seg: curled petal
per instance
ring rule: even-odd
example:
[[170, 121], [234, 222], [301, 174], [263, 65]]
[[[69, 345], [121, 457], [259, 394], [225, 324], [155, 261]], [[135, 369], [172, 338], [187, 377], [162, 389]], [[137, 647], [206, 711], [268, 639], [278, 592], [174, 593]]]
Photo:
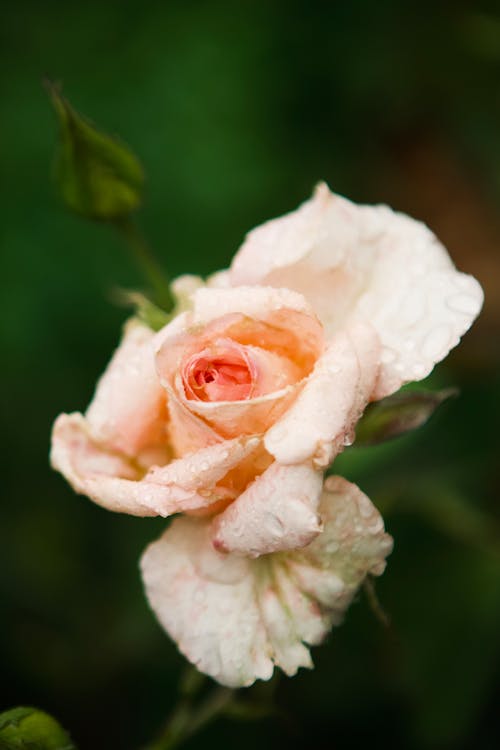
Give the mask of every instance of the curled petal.
[[381, 398], [395, 391], [405, 382], [422, 379], [458, 342], [480, 311], [483, 299], [481, 287], [473, 277], [457, 272], [446, 250], [425, 225], [385, 206], [358, 206], [330, 192], [326, 184], [320, 184], [311, 199], [294, 212], [266, 223], [251, 232], [233, 260], [230, 272], [231, 284], [257, 284], [287, 287], [303, 294], [313, 306], [329, 334], [346, 327], [350, 319], [369, 321], [378, 333], [381, 344], [381, 369], [375, 397]]
[[141, 516], [161, 515], [167, 516], [175, 513], [205, 509], [227, 496], [227, 490], [216, 485], [229, 472], [252, 454], [260, 445], [260, 440], [255, 437], [238, 439], [218, 443], [176, 460], [163, 467], [153, 467], [145, 474], [125, 456], [113, 452], [97, 443], [93, 437], [89, 425], [81, 414], [63, 414], [57, 419], [53, 429], [51, 460], [54, 467], [64, 475], [75, 491], [86, 495], [98, 504], [110, 510]]
[[381, 575], [393, 541], [384, 531], [382, 519], [368, 499], [358, 488], [337, 476], [326, 482], [320, 505], [325, 530], [310, 545], [299, 550], [266, 555], [254, 560], [236, 555], [219, 553], [212, 547], [209, 521], [183, 517], [176, 519], [162, 537], [148, 547], [143, 556], [141, 566], [148, 599], [160, 622], [177, 644], [182, 653], [201, 670], [223, 684], [233, 687], [249, 686], [257, 679], [270, 679], [275, 664], [291, 676], [301, 667], [313, 666], [307, 646], [320, 643], [333, 625], [338, 623], [366, 574]]
[[261, 555], [283, 550], [293, 549], [307, 545], [321, 532], [321, 523], [318, 513], [318, 504], [323, 482], [322, 474], [307, 465], [282, 466], [275, 462], [252, 483], [226, 510], [215, 519], [213, 527], [213, 544], [219, 551], [236, 553], [256, 557]]
[[98, 383], [94, 397], [86, 413], [86, 417], [96, 439], [110, 448], [136, 458], [144, 451], [146, 455], [154, 449], [165, 444], [166, 440], [165, 430], [166, 418], [165, 394], [158, 380], [155, 368], [153, 343], [154, 335], [150, 329], [135, 322], [130, 322], [125, 329], [123, 339]]
[[[172, 410], [172, 402], [176, 401], [178, 414], [189, 413], [224, 438], [264, 431], [286, 411], [301, 386], [301, 382], [310, 372], [324, 345], [322, 328], [317, 318], [309, 313], [302, 297], [287, 290], [258, 288], [252, 289], [199, 289], [193, 297], [193, 312], [180, 315], [158, 333], [155, 340], [156, 364], [159, 380], [168, 393], [170, 417], [172, 422], [177, 419]], [[223, 389], [218, 387], [218, 379], [211, 369], [218, 371], [231, 352], [247, 363], [249, 391], [246, 398], [216, 400], [217, 394], [223, 395]], [[201, 376], [205, 377], [203, 367], [208, 372], [213, 383], [204, 387], [204, 399], [194, 397], [193, 374], [197, 376], [201, 359], [203, 363]], [[171, 429], [177, 454], [177, 431], [175, 425]], [[217, 310], [222, 314], [211, 320], [211, 314]], [[296, 307], [282, 307], [285, 303]], [[211, 365], [210, 356], [215, 358]]]
[[352, 442], [354, 427], [372, 394], [378, 374], [379, 343], [374, 330], [367, 324], [356, 324], [335, 335], [290, 409], [268, 431], [265, 438], [266, 449], [282, 464], [295, 464], [312, 458], [318, 467], [326, 467], [344, 446]]
[[[230, 438], [242, 434], [251, 434], [263, 432], [284, 414], [292, 402], [301, 386], [297, 383], [265, 395], [241, 401], [204, 402], [178, 398], [192, 415], [196, 415], [203, 421], [214, 429], [216, 433], [225, 438]], [[176, 381], [176, 393], [182, 393], [182, 385], [179, 377]]]
[[170, 444], [175, 456], [181, 456], [199, 449], [221, 442], [222, 438], [211, 426], [198, 416], [189, 410], [185, 402], [179, 399], [174, 388], [167, 387], [167, 396], [169, 419], [167, 430]]

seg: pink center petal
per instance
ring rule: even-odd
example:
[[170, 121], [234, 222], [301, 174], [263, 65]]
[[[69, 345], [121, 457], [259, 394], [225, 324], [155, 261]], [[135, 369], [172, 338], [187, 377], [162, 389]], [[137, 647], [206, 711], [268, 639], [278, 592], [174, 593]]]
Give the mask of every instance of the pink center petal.
[[187, 398], [191, 400], [212, 401], [238, 401], [250, 399], [253, 395], [257, 378], [257, 369], [246, 348], [225, 340], [219, 340], [213, 345], [191, 356], [182, 367], [182, 378]]

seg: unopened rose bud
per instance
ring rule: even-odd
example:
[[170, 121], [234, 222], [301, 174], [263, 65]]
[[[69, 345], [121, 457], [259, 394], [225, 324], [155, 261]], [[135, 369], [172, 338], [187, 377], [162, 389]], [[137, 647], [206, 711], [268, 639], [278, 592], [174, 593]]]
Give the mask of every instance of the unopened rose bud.
[[58, 150], [56, 155], [55, 172], [56, 184], [64, 202], [72, 210], [86, 218], [105, 221], [114, 221], [127, 217], [140, 206], [142, 200], [144, 177], [142, 166], [131, 150], [117, 139], [102, 132], [89, 121], [76, 112], [54, 83], [47, 81], [45, 84], [56, 112], [60, 127]]

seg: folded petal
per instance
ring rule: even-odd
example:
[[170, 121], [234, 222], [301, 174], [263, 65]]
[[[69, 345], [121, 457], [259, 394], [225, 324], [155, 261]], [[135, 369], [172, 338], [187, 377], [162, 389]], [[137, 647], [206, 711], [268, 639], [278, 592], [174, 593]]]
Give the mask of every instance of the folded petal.
[[151, 450], [166, 444], [166, 398], [155, 371], [154, 350], [153, 346], [154, 334], [150, 329], [134, 321], [127, 324], [122, 341], [98, 383], [94, 397], [85, 414], [95, 439], [111, 448], [130, 456], [138, 457], [143, 451], [147, 455]]
[[293, 464], [313, 459], [316, 467], [327, 467], [343, 446], [352, 443], [354, 427], [373, 393], [378, 374], [379, 345], [377, 336], [372, 328], [365, 324], [355, 324], [334, 335], [325, 352], [318, 362], [292, 406], [270, 429], [265, 436], [265, 448], [282, 464]]
[[321, 532], [321, 523], [318, 513], [318, 505], [323, 483], [322, 474], [307, 465], [283, 466], [275, 462], [262, 474], [222, 513], [216, 517], [213, 526], [213, 544], [218, 551], [231, 552], [254, 557], [278, 551], [293, 549], [307, 545]]
[[313, 666], [307, 646], [320, 643], [334, 623], [338, 623], [360, 584], [368, 573], [378, 575], [383, 572], [386, 557], [392, 549], [392, 539], [384, 532], [382, 519], [368, 499], [357, 487], [338, 477], [327, 480], [320, 505], [325, 530], [307, 547], [293, 552], [272, 554], [253, 560], [237, 555], [220, 553], [212, 546], [209, 521], [183, 517], [176, 519], [162, 537], [147, 548], [140, 563], [148, 599], [159, 620], [186, 657], [202, 671], [221, 683], [233, 687], [249, 686], [257, 679], [270, 679], [275, 664], [291, 676], [301, 667]]
[[190, 411], [184, 402], [179, 399], [175, 390], [169, 386], [166, 387], [169, 419], [167, 430], [170, 444], [176, 457], [180, 457], [204, 447], [216, 444], [222, 441], [222, 437], [208, 424], [202, 419]]
[[425, 225], [385, 206], [358, 206], [330, 192], [326, 184], [320, 184], [311, 199], [290, 214], [268, 222], [250, 232], [234, 259], [230, 271], [231, 284], [255, 284], [287, 287], [303, 294], [315, 309], [329, 334], [344, 328], [351, 318], [370, 322], [378, 333], [381, 343], [381, 368], [375, 396], [379, 398], [396, 391], [403, 383], [424, 378], [459, 340], [479, 313], [483, 298], [481, 287], [472, 277], [457, 272], [445, 249]]
[[63, 414], [57, 419], [53, 429], [51, 459], [52, 465], [64, 475], [75, 491], [88, 496], [95, 502], [110, 510], [141, 516], [161, 515], [166, 516], [180, 512], [196, 511], [207, 508], [233, 494], [223, 487], [217, 487], [218, 483], [233, 469], [252, 454], [260, 445], [260, 440], [255, 437], [237, 439], [218, 443], [160, 467], [153, 467], [145, 474], [125, 456], [111, 451], [97, 442], [93, 436], [89, 424], [81, 414]]
[[264, 432], [284, 414], [300, 389], [300, 383], [294, 384], [265, 395], [241, 401], [206, 402], [189, 400], [182, 396], [182, 385], [179, 376], [176, 380], [178, 399], [192, 415], [196, 415], [213, 429], [219, 435], [225, 438], [231, 438], [241, 434], [251, 434]]
[[[180, 315], [158, 333], [155, 340], [157, 376], [168, 394], [172, 439], [177, 446], [179, 436], [173, 421], [189, 413], [198, 418], [200, 425], [206, 424], [222, 437], [228, 439], [241, 434], [262, 433], [285, 412], [301, 387], [301, 382], [311, 371], [324, 346], [322, 326], [309, 309], [301, 295], [285, 290], [266, 288], [236, 289], [203, 289], [193, 294], [193, 311]], [[201, 357], [208, 362], [212, 355], [220, 366], [225, 351], [229, 352], [232, 345], [248, 359], [252, 366], [255, 395], [249, 398], [230, 400], [196, 400], [191, 392], [185, 388], [193, 363]], [[177, 416], [173, 415], [172, 404], [175, 400]]]

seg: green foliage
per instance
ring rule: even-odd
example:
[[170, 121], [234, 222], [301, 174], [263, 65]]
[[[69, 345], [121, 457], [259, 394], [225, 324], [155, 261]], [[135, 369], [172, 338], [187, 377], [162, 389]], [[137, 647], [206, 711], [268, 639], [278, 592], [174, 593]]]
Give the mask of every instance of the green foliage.
[[139, 148], [148, 176], [148, 198], [141, 218], [158, 257], [174, 277], [182, 273], [208, 274], [227, 265], [247, 229], [300, 203], [320, 177], [354, 201], [386, 202], [431, 224], [462, 270], [478, 275], [490, 285], [485, 311], [454, 354], [438, 367], [433, 388], [457, 382], [462, 396], [422, 429], [371, 448], [350, 447], [336, 459], [334, 472], [356, 482], [381, 509], [396, 546], [376, 590], [392, 621], [392, 631], [379, 627], [360, 594], [344, 622], [314, 654], [315, 669], [281, 681], [276, 696], [292, 725], [216, 721], [189, 742], [189, 748], [303, 748], [313, 736], [319, 747], [394, 747], [412, 750], [498, 748], [498, 666], [500, 658], [500, 558], [493, 531], [499, 520], [500, 387], [495, 300], [498, 296], [497, 237], [487, 206], [499, 206], [500, 184], [497, 12], [468, 3], [403, 3], [392, 0], [316, 3], [269, 0], [238, 4], [224, 0], [208, 3], [65, 2], [4, 3], [0, 33], [2, 208], [2, 376], [8, 407], [3, 412], [0, 597], [1, 705], [28, 701], [57, 708], [86, 749], [134, 750], [155, 734], [175, 702], [178, 676], [185, 663], [146, 607], [136, 563], [144, 547], [163, 532], [165, 521], [108, 514], [74, 493], [46, 462], [50, 425], [58, 412], [84, 408], [117, 340], [125, 311], [109, 304], [109, 287], [139, 288], [142, 282], [117, 233], [62, 213], [46, 183], [55, 120], [38, 85], [41, 67], [60, 75], [97, 121]]
[[55, 719], [43, 711], [29, 707], [18, 707], [0, 714], [0, 750], [77, 750], [68, 735], [62, 728]]
[[85, 218], [108, 221], [114, 221], [128, 216], [140, 206], [142, 199], [144, 176], [142, 166], [134, 154], [118, 140], [98, 130], [92, 123], [75, 111], [66, 98], [62, 96], [58, 86], [50, 82], [45, 83], [58, 118], [60, 129], [60, 136], [55, 168], [56, 183], [64, 201], [69, 208]]
[[117, 302], [126, 306], [133, 308], [135, 316], [143, 323], [153, 330], [158, 331], [169, 322], [175, 313], [168, 313], [149, 299], [147, 296], [138, 291], [118, 290], [114, 295]]
[[369, 405], [358, 425], [356, 432], [356, 447], [372, 446], [396, 438], [425, 424], [440, 405], [449, 398], [458, 394], [456, 389], [450, 388], [435, 392], [428, 390], [407, 390], [392, 395], [378, 402]]

